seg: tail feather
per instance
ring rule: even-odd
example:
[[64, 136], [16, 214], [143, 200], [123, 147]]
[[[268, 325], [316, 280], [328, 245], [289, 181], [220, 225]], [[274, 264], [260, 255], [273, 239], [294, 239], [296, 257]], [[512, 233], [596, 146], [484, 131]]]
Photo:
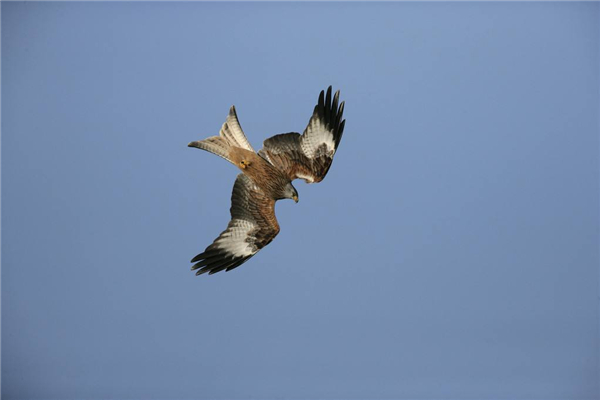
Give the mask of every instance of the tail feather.
[[234, 105], [230, 109], [226, 122], [222, 125], [219, 136], [213, 136], [201, 141], [195, 141], [188, 144], [188, 147], [196, 147], [208, 151], [221, 157], [235, 164], [230, 158], [229, 152], [232, 147], [239, 147], [254, 152], [254, 150], [248, 141], [239, 123]]
[[229, 143], [235, 146], [254, 152], [254, 150], [248, 141], [239, 123], [236, 112], [235, 106], [231, 106], [226, 122], [223, 125], [220, 131], [220, 136], [226, 138]]
[[213, 136], [203, 140], [199, 141], [195, 141], [188, 144], [188, 147], [195, 147], [210, 152], [223, 158], [230, 162], [234, 163], [229, 157], [229, 151], [232, 146], [225, 138], [218, 136]]

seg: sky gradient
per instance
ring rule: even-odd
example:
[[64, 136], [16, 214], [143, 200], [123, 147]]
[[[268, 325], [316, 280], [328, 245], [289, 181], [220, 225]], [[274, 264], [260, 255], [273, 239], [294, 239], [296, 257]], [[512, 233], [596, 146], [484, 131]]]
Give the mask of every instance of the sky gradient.
[[[599, 224], [599, 3], [160, 3], [2, 3], [2, 398], [170, 399], [293, 398], [597, 398], [599, 394], [598, 264]], [[329, 84], [340, 90], [347, 121], [343, 139], [327, 179], [317, 185], [296, 184], [301, 202], [280, 201], [275, 208], [282, 231], [273, 243], [236, 271], [195, 278], [188, 263], [226, 227], [236, 168], [216, 156], [186, 147], [188, 142], [216, 135], [233, 103], [251, 144], [257, 149], [273, 134], [304, 130], [318, 96]]]

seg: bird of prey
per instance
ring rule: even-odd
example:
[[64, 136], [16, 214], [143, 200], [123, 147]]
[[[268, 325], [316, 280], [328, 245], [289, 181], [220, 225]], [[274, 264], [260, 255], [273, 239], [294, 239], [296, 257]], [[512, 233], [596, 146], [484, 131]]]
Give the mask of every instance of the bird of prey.
[[321, 182], [328, 172], [343, 134], [345, 122], [342, 118], [344, 102], [340, 103], [338, 108], [339, 90], [332, 96], [331, 85], [326, 92], [321, 91], [312, 115], [302, 135], [295, 132], [279, 134], [265, 140], [262, 148], [257, 154], [248, 141], [239, 123], [234, 105], [231, 107], [225, 123], [222, 125], [219, 136], [210, 137], [204, 140], [191, 142], [187, 146], [198, 148], [215, 154], [234, 164], [242, 171], [237, 177], [233, 187], [230, 212], [231, 219], [226, 229], [201, 253], [192, 259], [192, 270], [197, 270], [196, 275], [206, 273], [213, 274], [224, 270], [229, 271], [241, 265], [272, 241], [280, 230], [275, 214], [274, 206], [277, 200], [292, 199], [298, 203], [298, 194], [291, 182], [296, 179], [302, 179], [308, 183]]

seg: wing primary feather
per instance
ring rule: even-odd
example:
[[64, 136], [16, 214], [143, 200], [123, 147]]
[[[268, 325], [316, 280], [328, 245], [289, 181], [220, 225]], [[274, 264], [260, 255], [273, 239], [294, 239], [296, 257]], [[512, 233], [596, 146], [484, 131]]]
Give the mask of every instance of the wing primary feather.
[[193, 271], [202, 267], [208, 263], [208, 262], [206, 259], [195, 264], [191, 267], [192, 272]]
[[209, 271], [209, 275], [212, 275], [218, 272], [220, 272], [227, 269], [228, 266], [232, 264], [231, 262], [228, 263], [219, 267], [213, 269]]
[[333, 120], [334, 125], [334, 129], [338, 120], [337, 117], [337, 113], [339, 97], [339, 90], [335, 92], [333, 99], [332, 111], [334, 118], [334, 122]]
[[191, 261], [193, 263], [201, 260], [204, 259], [216, 256], [217, 255], [222, 254], [225, 252], [212, 249], [213, 250], [208, 250], [195, 256]]
[[250, 257], [246, 257], [242, 259], [238, 261], [237, 261], [226, 269], [226, 271], [229, 271], [234, 269], [246, 262]]
[[193, 265], [191, 269], [195, 270], [208, 264], [216, 262], [218, 258], [226, 256], [225, 252], [224, 254], [219, 254], [209, 257], [208, 257], [201, 261]]
[[195, 257], [189, 262], [194, 263], [201, 260], [205, 258], [206, 253], [204, 252], [195, 256]]
[[338, 121], [336, 122], [340, 123], [338, 122], [342, 119], [345, 103], [345, 101], [342, 101], [340, 104], [338, 112]]
[[208, 275], [212, 275], [223, 270], [223, 268], [219, 268], [217, 269], [213, 269], [208, 272]]
[[209, 275], [219, 272], [226, 269], [227, 268], [231, 265], [238, 261], [238, 258], [234, 258], [232, 259], [227, 259], [219, 263], [212, 265], [211, 266], [210, 270]]
[[336, 142], [336, 149], [339, 144], [343, 135], [344, 128], [345, 124], [345, 120], [343, 120], [340, 125], [338, 131], [338, 136]]
[[228, 264], [232, 261], [230, 260], [225, 260], [222, 259], [218, 260], [214, 260], [201, 268], [196, 274], [196, 275], [200, 275], [206, 272], [212, 271], [220, 266], [224, 264]]
[[[325, 103], [325, 109], [332, 107], [331, 106], [331, 98], [332, 86], [329, 86], [327, 90], [326, 98]], [[325, 113], [326, 117], [325, 116], [326, 122], [330, 122], [327, 120], [329, 119], [327, 113]]]
[[320, 93], [319, 98], [318, 105], [318, 112], [320, 112], [322, 110], [324, 110], [324, 104], [325, 92], [322, 90]]

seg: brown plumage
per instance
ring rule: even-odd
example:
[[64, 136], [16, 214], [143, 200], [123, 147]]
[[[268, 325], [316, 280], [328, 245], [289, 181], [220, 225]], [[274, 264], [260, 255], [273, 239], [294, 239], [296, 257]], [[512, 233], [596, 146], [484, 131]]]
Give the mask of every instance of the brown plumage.
[[196, 147], [213, 153], [236, 165], [242, 172], [236, 179], [232, 194], [231, 219], [226, 230], [221, 233], [218, 238], [201, 253], [192, 259], [192, 270], [198, 270], [196, 275], [207, 273], [211, 274], [224, 270], [228, 271], [237, 267], [245, 262], [273, 240], [280, 230], [274, 211], [275, 201], [288, 198], [298, 201], [298, 193], [291, 183], [295, 179], [303, 179], [308, 183], [321, 182], [327, 174], [342, 136], [345, 122], [342, 118], [344, 101], [338, 107], [339, 91], [331, 98], [331, 85], [326, 93], [322, 90], [308, 125], [302, 135], [294, 132], [276, 135], [264, 141], [263, 148], [257, 154], [248, 141], [239, 123], [235, 109], [232, 105], [226, 121], [221, 128], [219, 136], [210, 137], [204, 140], [189, 143], [188, 147]]

